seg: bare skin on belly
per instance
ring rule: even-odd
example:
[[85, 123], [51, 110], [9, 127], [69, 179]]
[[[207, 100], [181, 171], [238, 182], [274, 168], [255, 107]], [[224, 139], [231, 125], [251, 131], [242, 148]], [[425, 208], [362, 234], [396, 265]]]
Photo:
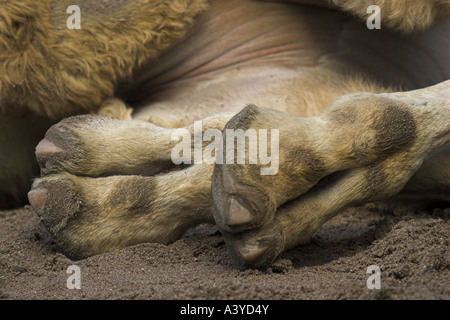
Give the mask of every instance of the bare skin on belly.
[[[2, 32], [3, 43], [9, 45], [12, 38], [21, 46], [2, 48], [0, 80], [0, 97], [4, 115], [0, 113], [0, 137], [14, 136], [1, 143], [0, 163], [8, 164], [0, 170], [0, 207], [5, 205], [5, 197], [23, 201], [33, 176], [39, 175], [33, 159], [33, 145], [43, 137], [48, 127], [67, 116], [96, 112], [108, 98], [123, 98], [136, 110], [134, 117], [168, 127], [184, 126], [197, 119], [223, 111], [237, 112], [250, 103], [287, 112], [294, 115], [311, 116], [326, 107], [335, 98], [345, 93], [359, 91], [390, 91], [390, 87], [405, 90], [429, 86], [448, 78], [448, 43], [446, 35], [450, 32], [448, 19], [439, 23], [426, 32], [404, 37], [389, 32], [388, 17], [383, 18], [383, 30], [369, 30], [350, 16], [337, 13], [338, 6], [330, 6], [328, 1], [211, 1], [209, 10], [204, 11], [203, 0], [194, 1], [201, 9], [190, 8], [179, 16], [169, 16], [176, 21], [163, 22], [168, 29], [182, 28], [189, 16], [203, 10], [186, 36], [178, 40], [155, 61], [152, 41], [143, 48], [144, 42], [151, 38], [146, 30], [156, 28], [148, 17], [155, 3], [170, 4], [175, 2], [165, 0], [157, 2], [139, 0], [132, 3], [116, 0], [105, 0], [100, 2], [80, 1], [83, 15], [83, 28], [79, 30], [66, 30], [68, 0], [45, 0], [38, 9], [29, 4], [20, 11], [11, 3], [1, 12], [11, 21], [23, 15], [16, 23]], [[420, 1], [408, 4], [408, 14], [432, 11], [445, 12], [439, 7], [434, 8], [433, 2], [445, 4], [446, 0]], [[29, 115], [37, 123], [44, 117], [46, 124], [32, 128], [24, 123], [10, 123], [9, 118], [20, 118], [21, 110], [32, 111]], [[128, 72], [141, 59], [154, 61], [142, 66], [134, 81]], [[162, 34], [157, 37], [164, 47], [173, 40], [159, 25]], [[100, 113], [123, 119], [128, 114], [120, 110]], [[400, 8], [403, 0], [396, 0], [385, 4]], [[49, 3], [53, 4], [45, 14], [38, 12]], [[38, 24], [40, 15], [51, 19]], [[22, 126], [19, 134], [8, 128]], [[22, 155], [13, 162], [9, 154]], [[26, 19], [30, 16], [36, 16], [36, 21]], [[130, 43], [136, 46], [130, 53]], [[145, 24], [136, 29], [143, 19]], [[190, 2], [180, 0], [183, 6]], [[424, 28], [420, 22], [417, 29]]]
[[[165, 126], [184, 126], [210, 115], [220, 112], [237, 112], [249, 103], [299, 116], [313, 116], [330, 104], [334, 99], [346, 93], [358, 91], [382, 92], [393, 88], [407, 90], [424, 87], [446, 80], [450, 67], [446, 54], [449, 43], [439, 35], [450, 31], [449, 21], [444, 21], [435, 27], [436, 31], [410, 38], [384, 30], [369, 30], [362, 24], [335, 11], [289, 3], [238, 1], [213, 1], [210, 10], [202, 16], [187, 36], [177, 42], [155, 62], [146, 66], [137, 74], [133, 88], [124, 93], [125, 98], [136, 110], [134, 118], [152, 122]], [[404, 55], [408, 52], [415, 52], [415, 55]], [[436, 47], [445, 49], [436, 51]]]
[[[448, 62], [450, 19], [441, 20], [422, 33], [403, 36], [387, 30], [368, 30], [364, 24], [327, 8], [308, 7], [294, 3], [216, 0], [198, 19], [187, 35], [176, 41], [158, 59], [143, 66], [122, 88], [120, 96], [135, 109], [130, 121], [120, 121], [98, 116], [83, 116], [66, 119], [51, 128], [35, 150], [43, 177], [34, 182], [29, 198], [33, 208], [67, 254], [74, 257], [85, 257], [142, 242], [170, 243], [180, 237], [187, 228], [202, 222], [216, 223], [229, 246], [243, 262], [251, 266], [267, 266], [282, 252], [304, 242], [326, 221], [348, 206], [377, 201], [393, 201], [395, 197], [411, 199], [418, 194], [432, 200], [448, 200], [450, 171], [448, 167], [450, 130], [449, 124], [450, 66]], [[175, 143], [171, 138], [175, 128], [184, 127], [191, 136], [194, 132], [193, 121], [203, 119], [203, 129], [280, 129], [279, 168], [278, 174], [265, 176], [259, 174], [260, 165], [195, 164], [175, 171], [171, 155]]]

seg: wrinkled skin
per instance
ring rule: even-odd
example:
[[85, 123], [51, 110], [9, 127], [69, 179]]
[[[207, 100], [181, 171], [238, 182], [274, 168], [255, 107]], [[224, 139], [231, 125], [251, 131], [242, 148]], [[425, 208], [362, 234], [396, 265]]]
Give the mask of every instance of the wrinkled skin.
[[[364, 1], [343, 1], [307, 3], [232, 0], [211, 2], [210, 7], [198, 16], [189, 31], [161, 53], [157, 61], [150, 59], [133, 73], [127, 84], [117, 88], [117, 94], [108, 106], [119, 120], [99, 115], [85, 115], [67, 118], [51, 127], [35, 150], [42, 177], [34, 181], [28, 199], [44, 225], [56, 238], [63, 251], [71, 257], [82, 258], [143, 242], [168, 243], [177, 239], [189, 228], [203, 222], [216, 223], [230, 248], [245, 265], [260, 267], [267, 266], [283, 251], [305, 242], [323, 223], [349, 206], [379, 201], [391, 204], [406, 200], [410, 203], [449, 201], [450, 181], [450, 108], [449, 19], [432, 14], [425, 18], [413, 16], [404, 21], [386, 7], [381, 30], [368, 30], [364, 22], [338, 12], [337, 5], [363, 18], [367, 7]], [[261, 164], [244, 164], [195, 164], [179, 168], [172, 162], [171, 153], [176, 144], [171, 138], [176, 129], [184, 127], [193, 135], [195, 120], [203, 120], [203, 133], [208, 129], [279, 129], [279, 171], [273, 175], [260, 175]], [[430, 1], [423, 5], [432, 12], [444, 12], [448, 1]], [[131, 114], [117, 98], [122, 99], [135, 110]], [[396, 2], [400, 10], [407, 1]]]

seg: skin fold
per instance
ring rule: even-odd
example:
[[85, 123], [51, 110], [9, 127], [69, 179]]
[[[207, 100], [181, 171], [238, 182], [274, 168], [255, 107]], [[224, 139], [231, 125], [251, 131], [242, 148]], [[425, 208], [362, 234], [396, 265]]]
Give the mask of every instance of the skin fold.
[[[436, 201], [449, 201], [449, 112], [450, 85], [448, 1], [370, 1], [380, 7], [382, 30], [369, 30], [366, 26], [368, 1], [218, 1], [78, 1], [82, 16], [82, 29], [69, 31], [65, 26], [69, 2], [47, 0], [37, 9], [28, 1], [0, 1], [5, 9], [0, 14], [0, 142], [3, 151], [0, 155], [0, 205], [21, 204], [35, 177], [28, 199], [44, 225], [55, 237], [63, 252], [74, 258], [82, 258], [144, 242], [169, 243], [176, 240], [189, 228], [203, 222], [216, 223], [230, 249], [246, 266], [266, 267], [281, 253], [306, 241], [326, 221], [347, 207], [372, 202], [391, 204], [407, 201], [417, 206]], [[195, 141], [195, 122], [201, 120], [203, 135], [210, 130], [279, 130], [279, 160], [277, 174], [261, 175], [262, 163], [250, 164], [248, 147], [245, 164], [196, 164], [176, 166], [171, 154], [177, 143], [173, 136], [180, 127]], [[235, 152], [226, 149], [227, 136], [223, 136], [222, 153]], [[203, 140], [201, 151], [207, 150], [208, 142]]]

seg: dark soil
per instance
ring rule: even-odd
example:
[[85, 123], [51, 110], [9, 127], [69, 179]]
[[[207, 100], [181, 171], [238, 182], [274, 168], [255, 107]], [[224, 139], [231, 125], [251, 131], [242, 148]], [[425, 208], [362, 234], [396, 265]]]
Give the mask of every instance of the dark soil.
[[[77, 261], [71, 260], [59, 252], [58, 248], [32, 211], [26, 208], [0, 213], [0, 298], [5, 299], [446, 299], [450, 299], [450, 285], [449, 224], [450, 208], [433, 210], [416, 214], [406, 214], [399, 217], [364, 207], [349, 209], [323, 226], [312, 238], [309, 243], [285, 253], [266, 271], [245, 269], [230, 255], [219, 233], [214, 226], [203, 225], [189, 231], [181, 240], [169, 245], [143, 244]], [[81, 275], [81, 289], [67, 289], [67, 268], [74, 264], [80, 267]], [[366, 282], [370, 275], [366, 272], [369, 265], [377, 265], [381, 270], [381, 289], [368, 289]]]

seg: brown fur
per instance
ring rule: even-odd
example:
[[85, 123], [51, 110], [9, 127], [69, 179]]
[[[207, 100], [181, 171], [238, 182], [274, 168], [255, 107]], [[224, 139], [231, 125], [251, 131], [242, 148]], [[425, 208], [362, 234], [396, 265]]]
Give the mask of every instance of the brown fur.
[[[406, 37], [383, 31], [368, 39], [366, 30], [347, 16], [323, 8], [346, 11], [364, 20], [369, 2], [352, 0], [317, 1], [318, 8], [240, 0], [198, 0], [80, 1], [48, 0], [36, 4], [32, 0], [0, 1], [0, 144], [7, 152], [0, 155], [0, 207], [5, 193], [12, 197], [23, 197], [38, 166], [32, 161], [33, 148], [52, 124], [69, 116], [49, 129], [35, 150], [42, 177], [35, 180], [29, 199], [35, 211], [69, 256], [80, 258], [147, 241], [168, 243], [180, 237], [187, 228], [202, 222], [216, 222], [227, 243], [245, 263], [255, 266], [267, 265], [283, 251], [303, 242], [322, 224], [348, 206], [392, 198], [416, 190], [428, 176], [436, 180], [428, 184], [438, 190], [439, 198], [448, 190], [448, 168], [437, 164], [450, 155], [440, 150], [449, 140], [448, 113], [448, 81], [439, 68], [449, 63], [439, 50], [429, 44], [445, 44], [441, 33], [447, 29], [444, 21], [428, 34]], [[171, 157], [173, 127], [184, 126], [193, 135], [192, 121], [203, 119], [204, 129], [280, 128], [280, 170], [276, 176], [260, 176], [260, 165], [193, 165], [179, 168], [174, 166]], [[375, 0], [382, 10], [382, 27], [406, 34], [427, 28], [448, 9], [448, 1]], [[76, 3], [82, 8], [82, 30], [67, 30], [65, 8]], [[133, 112], [119, 97], [130, 98], [147, 95], [147, 100]], [[427, 59], [417, 67], [416, 55], [404, 54], [416, 48]], [[420, 91], [394, 92], [393, 88], [402, 86], [409, 90], [419, 87], [428, 87]], [[385, 46], [398, 44], [387, 56]]]
[[[91, 1], [44, 0], [39, 2], [27, 0], [0, 0], [0, 134], [5, 140], [0, 139], [0, 208], [23, 204], [33, 176], [39, 173], [33, 154], [34, 147], [51, 125], [65, 117], [85, 113], [97, 113], [121, 119], [129, 119], [131, 110], [114, 97], [120, 86], [128, 82], [134, 70], [144, 63], [154, 59], [174, 41], [184, 35], [196, 16], [207, 8], [206, 0], [168, 0], [158, 1], [148, 0], [126, 1], [117, 0]], [[68, 30], [65, 21], [70, 15], [66, 13], [67, 6], [76, 4], [82, 8], [81, 17], [82, 29]], [[14, 123], [23, 113], [41, 125], [18, 120]]]
[[450, 11], [450, 2], [447, 0], [328, 0], [333, 4], [363, 20], [367, 17], [367, 8], [372, 5], [376, 5], [380, 7], [382, 22], [382, 28], [394, 29], [406, 33], [414, 32], [428, 28], [434, 22], [437, 17], [445, 15]]
[[[37, 2], [26, 0], [11, 1], [2, 0], [0, 16], [0, 104], [3, 109], [14, 108], [26, 108], [40, 115], [56, 119], [97, 110], [107, 98], [113, 97], [118, 85], [130, 78], [133, 70], [144, 62], [154, 59], [176, 39], [182, 37], [197, 15], [206, 8], [206, 0], [170, 0], [106, 1], [95, 4], [84, 1], [64, 1], [46, 0]], [[92, 11], [82, 13], [82, 28], [78, 30], [70, 30], [66, 28], [66, 7], [78, 3], [83, 9], [94, 7]], [[116, 3], [111, 9], [103, 7]]]

